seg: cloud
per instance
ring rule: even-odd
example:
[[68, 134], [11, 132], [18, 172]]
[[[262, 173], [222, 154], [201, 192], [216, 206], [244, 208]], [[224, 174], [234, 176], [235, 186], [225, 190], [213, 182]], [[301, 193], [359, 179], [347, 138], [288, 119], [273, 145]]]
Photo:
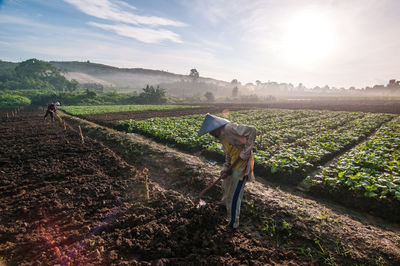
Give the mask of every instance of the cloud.
[[63, 0], [66, 2], [74, 6], [78, 9], [84, 13], [97, 18], [108, 20], [116, 22], [121, 22], [129, 24], [139, 25], [158, 26], [171, 26], [180, 27], [187, 26], [186, 24], [179, 21], [172, 20], [160, 17], [154, 16], [144, 16], [136, 15], [128, 11], [136, 10], [137, 8], [123, 1], [117, 0], [111, 1], [113, 0]]
[[[116, 39], [112, 37], [114, 36], [109, 36], [95, 32], [89, 30], [85, 28], [80, 28], [47, 24], [30, 19], [6, 15], [2, 15], [4, 16], [0, 16], [0, 24], [13, 25], [12, 27], [15, 34], [6, 36], [7, 40], [3, 40], [3, 42], [7, 41], [10, 43], [19, 37], [27, 38], [30, 37], [37, 39], [46, 37], [38, 33], [46, 33], [52, 35], [51, 41], [54, 41], [61, 36], [74, 36], [74, 38], [79, 39], [85, 37], [89, 37], [93, 39], [111, 41]], [[3, 32], [1, 31], [8, 28], [6, 27], [0, 28], [0, 34]]]
[[119, 35], [135, 39], [145, 43], [157, 43], [165, 40], [169, 40], [173, 42], [180, 43], [182, 42], [178, 34], [168, 30], [160, 29], [156, 29], [136, 27], [124, 24], [111, 25], [92, 22], [89, 22], [90, 25], [107, 30], [110, 30], [115, 32]]

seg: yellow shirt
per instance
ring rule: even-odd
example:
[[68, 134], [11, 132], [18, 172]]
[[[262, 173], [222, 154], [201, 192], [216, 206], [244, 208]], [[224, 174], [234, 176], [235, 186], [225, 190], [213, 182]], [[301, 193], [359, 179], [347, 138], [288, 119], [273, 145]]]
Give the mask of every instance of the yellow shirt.
[[[230, 163], [232, 165], [240, 155], [240, 150], [236, 147], [229, 143], [226, 139], [221, 137], [220, 140], [225, 152], [229, 155], [231, 160]], [[236, 166], [231, 169], [235, 170], [240, 171], [240, 170], [246, 162], [241, 159], [240, 159]]]

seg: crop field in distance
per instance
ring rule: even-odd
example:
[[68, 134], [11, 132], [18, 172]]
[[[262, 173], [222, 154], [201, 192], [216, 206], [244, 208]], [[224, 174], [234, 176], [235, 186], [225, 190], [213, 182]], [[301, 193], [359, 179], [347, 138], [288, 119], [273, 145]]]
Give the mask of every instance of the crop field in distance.
[[58, 108], [72, 115], [83, 115], [96, 114], [111, 113], [126, 112], [138, 111], [161, 110], [166, 110], [181, 109], [192, 108], [196, 108], [199, 106], [179, 105], [95, 105], [91, 106], [61, 106]]

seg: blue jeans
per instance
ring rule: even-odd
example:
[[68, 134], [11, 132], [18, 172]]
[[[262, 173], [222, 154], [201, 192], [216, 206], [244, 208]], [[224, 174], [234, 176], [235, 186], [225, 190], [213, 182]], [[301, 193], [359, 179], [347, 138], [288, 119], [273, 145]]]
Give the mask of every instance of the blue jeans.
[[244, 187], [247, 180], [247, 176], [243, 177], [243, 179], [239, 181], [238, 174], [239, 174], [237, 170], [234, 170], [231, 176], [227, 177], [223, 182], [223, 200], [226, 206], [228, 218], [229, 222], [228, 225], [236, 229], [239, 225], [240, 207], [243, 195]]

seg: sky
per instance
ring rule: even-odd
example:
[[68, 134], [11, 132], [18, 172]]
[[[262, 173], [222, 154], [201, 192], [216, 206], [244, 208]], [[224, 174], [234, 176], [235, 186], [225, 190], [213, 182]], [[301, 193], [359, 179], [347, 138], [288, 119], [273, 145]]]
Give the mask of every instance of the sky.
[[259, 80], [263, 82], [273, 81], [281, 83], [303, 84], [308, 87], [324, 86], [348, 88], [352, 86], [359, 88], [376, 84], [387, 84], [389, 79], [400, 79], [400, 1], [395, 0], [194, 0], [0, 0], [0, 60], [18, 62], [32, 58], [50, 61], [89, 61], [118, 67], [155, 69], [186, 75], [195, 67], [202, 76], [228, 81], [236, 78], [243, 84]]

